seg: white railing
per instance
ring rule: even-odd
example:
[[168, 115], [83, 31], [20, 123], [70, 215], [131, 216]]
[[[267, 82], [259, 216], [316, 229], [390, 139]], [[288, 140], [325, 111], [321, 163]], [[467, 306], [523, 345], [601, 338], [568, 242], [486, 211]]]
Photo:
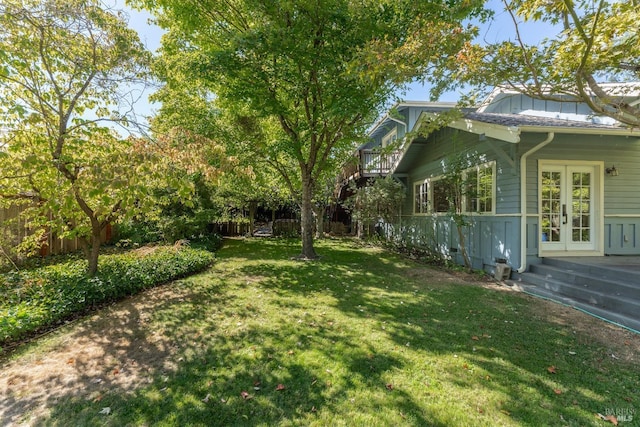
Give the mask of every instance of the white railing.
[[399, 151], [390, 152], [388, 153], [373, 149], [364, 149], [359, 151], [361, 173], [364, 175], [385, 175], [391, 172], [400, 158], [401, 154]]

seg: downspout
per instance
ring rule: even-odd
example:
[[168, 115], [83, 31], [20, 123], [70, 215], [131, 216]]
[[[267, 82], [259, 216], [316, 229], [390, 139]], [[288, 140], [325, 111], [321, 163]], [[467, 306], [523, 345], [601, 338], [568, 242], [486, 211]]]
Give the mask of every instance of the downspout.
[[404, 126], [405, 130], [405, 136], [407, 132], [408, 131], [408, 127], [406, 123], [398, 119], [394, 118], [390, 116], [387, 116], [388, 119]]
[[526, 179], [527, 173], [527, 169], [526, 165], [528, 157], [553, 141], [555, 135], [554, 132], [549, 132], [546, 139], [541, 142], [522, 155], [520, 161], [520, 168], [521, 186], [520, 190], [521, 200], [521, 231], [520, 235], [521, 243], [521, 256], [520, 267], [516, 270], [519, 274], [525, 272], [527, 268], [527, 244], [526, 240], [527, 234], [527, 184]]

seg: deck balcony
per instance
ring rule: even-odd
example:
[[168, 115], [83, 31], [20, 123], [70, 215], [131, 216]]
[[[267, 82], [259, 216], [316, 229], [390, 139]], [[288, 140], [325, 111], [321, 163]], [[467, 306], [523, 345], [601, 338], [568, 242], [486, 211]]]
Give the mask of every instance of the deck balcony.
[[383, 177], [391, 173], [394, 167], [402, 155], [400, 151], [386, 152], [382, 152], [378, 149], [361, 149], [356, 153], [357, 161], [347, 165], [342, 173], [345, 179], [356, 179], [374, 177]]

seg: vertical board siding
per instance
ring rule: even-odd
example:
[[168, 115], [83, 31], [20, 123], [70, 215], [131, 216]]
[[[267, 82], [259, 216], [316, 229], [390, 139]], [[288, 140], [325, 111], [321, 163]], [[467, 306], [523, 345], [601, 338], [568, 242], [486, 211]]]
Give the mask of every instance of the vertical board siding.
[[638, 232], [640, 229], [640, 218], [632, 218], [615, 217], [613, 218], [605, 218], [605, 254], [610, 255], [636, 255], [640, 253], [640, 242], [638, 239]]
[[[467, 251], [473, 262], [473, 268], [489, 270], [495, 266], [495, 258], [505, 258], [509, 264], [515, 266], [519, 265], [520, 249], [514, 236], [519, 230], [520, 219], [516, 217], [483, 216], [470, 217], [470, 225], [465, 228], [465, 236]], [[457, 262], [462, 262], [461, 254], [458, 250], [459, 242], [456, 226], [448, 215], [437, 216], [404, 216], [396, 222], [385, 225], [384, 229], [388, 240], [401, 241], [407, 244], [430, 249], [444, 257], [453, 259]]]

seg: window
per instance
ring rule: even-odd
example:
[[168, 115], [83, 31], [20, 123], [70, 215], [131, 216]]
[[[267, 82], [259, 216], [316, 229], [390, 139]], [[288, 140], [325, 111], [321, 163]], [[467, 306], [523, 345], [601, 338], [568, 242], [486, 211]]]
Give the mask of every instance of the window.
[[391, 144], [397, 140], [397, 129], [395, 128], [388, 133], [383, 137], [382, 142], [382, 147], [386, 147]]
[[447, 196], [447, 191], [445, 181], [440, 178], [421, 180], [414, 183], [414, 214], [447, 213], [449, 210], [449, 202]]
[[449, 201], [447, 196], [448, 192], [445, 179], [437, 179], [432, 182], [433, 189], [432, 194], [432, 203], [434, 212], [439, 213], [445, 213], [449, 212]]
[[429, 213], [428, 180], [420, 181], [414, 184], [414, 214], [424, 214]]
[[474, 167], [469, 169], [465, 172], [467, 187], [465, 212], [487, 213], [494, 212], [494, 203], [495, 163], [493, 162]]

